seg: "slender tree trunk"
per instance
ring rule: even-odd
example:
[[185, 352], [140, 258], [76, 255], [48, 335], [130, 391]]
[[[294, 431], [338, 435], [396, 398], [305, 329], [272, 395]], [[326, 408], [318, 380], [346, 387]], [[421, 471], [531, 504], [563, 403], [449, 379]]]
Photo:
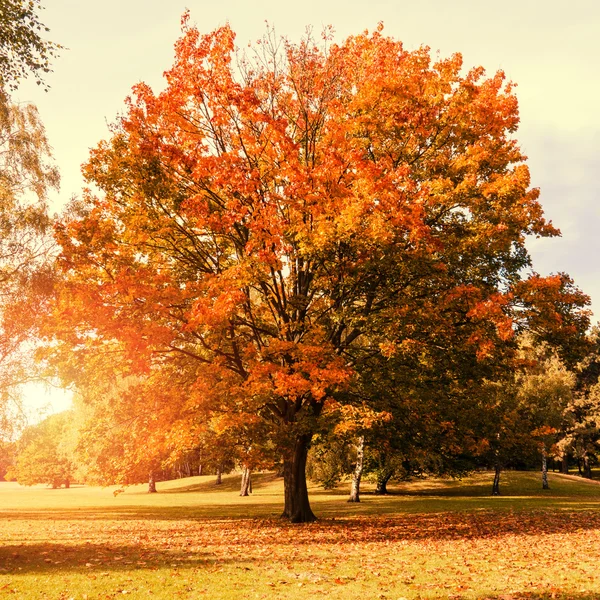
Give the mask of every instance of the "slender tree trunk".
[[148, 486], [148, 493], [156, 493], [157, 491], [156, 486], [155, 475], [154, 471], [151, 470], [149, 473]]
[[388, 495], [387, 485], [388, 481], [392, 478], [393, 472], [387, 472], [384, 474], [378, 475], [376, 483], [376, 488], [374, 493], [378, 495]]
[[582, 468], [581, 463], [581, 459], [579, 456], [577, 459], [577, 463], [579, 476], [583, 476]]
[[312, 438], [312, 434], [304, 434], [298, 436], [295, 441], [293, 450], [289, 456], [285, 456], [283, 462], [284, 490], [284, 510], [281, 516], [287, 518], [292, 522], [297, 523], [313, 522], [317, 519], [311, 509], [308, 496], [306, 476], [306, 463], [309, 446]]
[[591, 467], [589, 459], [589, 457], [586, 452], [583, 458], [584, 466], [584, 477], [589, 478], [587, 479], [592, 479]]
[[542, 489], [549, 489], [548, 477], [547, 458], [546, 448], [545, 444], [542, 444], [542, 450], [541, 448], [542, 458]]
[[201, 476], [202, 474], [203, 467], [201, 462], [200, 464], [199, 462], [198, 469], [198, 476]]
[[492, 489], [492, 495], [500, 495], [499, 484], [501, 471], [501, 467], [499, 463], [496, 463], [495, 467], [495, 471]]
[[348, 502], [360, 502], [360, 485], [362, 476], [364, 459], [364, 436], [360, 436], [358, 439], [357, 450], [357, 460], [355, 469], [352, 475], [351, 492]]
[[215, 485], [221, 485], [222, 483], [222, 468], [220, 464], [217, 468], [216, 478]]
[[240, 492], [240, 496], [248, 496], [251, 492], [251, 473], [250, 468], [244, 467], [242, 471], [241, 488]]

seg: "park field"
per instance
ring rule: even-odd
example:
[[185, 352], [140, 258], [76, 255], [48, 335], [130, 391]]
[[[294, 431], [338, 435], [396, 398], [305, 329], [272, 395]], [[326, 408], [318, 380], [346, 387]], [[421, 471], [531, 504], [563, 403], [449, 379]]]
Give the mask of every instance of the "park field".
[[282, 481], [269, 474], [254, 475], [254, 494], [248, 498], [238, 497], [239, 475], [227, 476], [222, 486], [214, 486], [214, 477], [195, 477], [158, 484], [159, 494], [145, 494], [145, 486], [134, 486], [115, 496], [112, 488], [75, 487], [57, 490], [41, 487], [25, 488], [12, 483], [0, 483], [0, 598], [49, 599], [176, 598], [387, 599], [447, 598], [462, 599], [570, 598], [578, 600], [600, 598], [600, 485], [573, 477], [550, 474], [550, 490], [542, 492], [539, 473], [503, 473], [500, 497], [490, 497], [491, 473], [479, 473], [462, 481], [431, 479], [391, 487], [392, 496], [374, 497], [366, 485], [361, 504], [347, 504], [347, 488], [331, 491], [311, 488], [311, 504], [320, 521], [296, 526], [277, 518], [282, 509]]

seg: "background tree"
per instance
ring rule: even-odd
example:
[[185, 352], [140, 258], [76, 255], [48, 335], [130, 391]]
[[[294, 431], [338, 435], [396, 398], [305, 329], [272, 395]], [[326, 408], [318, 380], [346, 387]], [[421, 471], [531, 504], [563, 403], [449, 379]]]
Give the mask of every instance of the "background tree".
[[66, 411], [47, 418], [38, 425], [27, 427], [23, 432], [17, 444], [15, 466], [9, 470], [8, 477], [15, 480], [22, 485], [47, 484], [57, 489], [63, 485], [68, 488], [73, 480], [76, 472], [76, 466], [74, 454], [74, 441], [76, 437], [72, 430], [71, 411]]
[[563, 460], [563, 465], [568, 465], [568, 457], [573, 457], [577, 463], [579, 474], [592, 479], [592, 466], [598, 463], [598, 454], [600, 438], [600, 384], [596, 383], [586, 390], [580, 390], [573, 395], [564, 412], [564, 424], [561, 432], [562, 436], [558, 444], [558, 451]]
[[33, 336], [37, 317], [47, 300], [52, 278], [50, 222], [47, 212], [47, 196], [50, 189], [58, 189], [59, 177], [57, 169], [50, 163], [51, 153], [42, 123], [34, 106], [13, 104], [0, 92], [0, 415], [15, 414], [19, 385], [36, 377], [36, 366], [32, 358]]
[[556, 353], [552, 351], [546, 343], [532, 345], [530, 339], [523, 339], [521, 345], [522, 358], [529, 363], [516, 378], [517, 392], [517, 399], [523, 406], [530, 424], [532, 437], [537, 441], [541, 455], [542, 477], [542, 487], [548, 490], [548, 459], [557, 453], [557, 444], [566, 427], [565, 417], [568, 407], [572, 405], [576, 378], [575, 374], [567, 369]]
[[[537, 190], [530, 188], [528, 168], [513, 136], [518, 124], [517, 100], [501, 72], [487, 79], [479, 67], [463, 75], [460, 55], [432, 63], [428, 49], [406, 52], [400, 43], [377, 32], [350, 37], [341, 44], [317, 45], [309, 38], [296, 45], [266, 38], [253, 59], [234, 60], [234, 34], [227, 26], [203, 37], [185, 16], [173, 68], [166, 73], [167, 87], [158, 95], [143, 84], [137, 85], [124, 117], [114, 126], [112, 137], [94, 149], [84, 174], [103, 195], [88, 194], [67, 213], [57, 228], [64, 282], [55, 317], [68, 341], [78, 336], [99, 348], [108, 340], [119, 339], [131, 364], [146, 372], [170, 358], [195, 378], [194, 389], [199, 403], [219, 404], [238, 422], [253, 413], [269, 424], [271, 440], [284, 460], [285, 516], [294, 521], [313, 521], [304, 472], [309, 446], [322, 418], [345, 402], [345, 393], [368, 365], [397, 354], [406, 357], [406, 381], [419, 377], [419, 366], [461, 355], [468, 371], [476, 363], [492, 368], [501, 358], [517, 324], [559, 309], [548, 292], [560, 284], [538, 277], [522, 280], [530, 261], [525, 246], [526, 235], [553, 236], [558, 231], [543, 219]], [[586, 302], [581, 294], [564, 304], [566, 317]], [[536, 297], [548, 300], [541, 312]]]
[[163, 467], [172, 464], [169, 459], [172, 448], [171, 429], [181, 405], [181, 391], [176, 387], [167, 388], [151, 374], [144, 378], [137, 376], [123, 376], [111, 365], [95, 360], [93, 368], [83, 369], [82, 375], [90, 378], [83, 384], [79, 384], [76, 405], [83, 416], [81, 420], [78, 453], [87, 468], [86, 482], [104, 485], [118, 484], [123, 485], [148, 482], [148, 492], [154, 493]]
[[0, 480], [6, 480], [6, 476], [8, 472], [14, 464], [15, 460], [15, 454], [16, 448], [15, 442], [8, 441], [4, 440], [0, 440]]
[[41, 9], [40, 0], [0, 0], [0, 88], [4, 90], [15, 90], [22, 79], [26, 78], [29, 74], [33, 74], [38, 85], [45, 85], [44, 76], [50, 72], [51, 61], [56, 55], [61, 46], [45, 39], [41, 36], [50, 30], [40, 21], [39, 14]]

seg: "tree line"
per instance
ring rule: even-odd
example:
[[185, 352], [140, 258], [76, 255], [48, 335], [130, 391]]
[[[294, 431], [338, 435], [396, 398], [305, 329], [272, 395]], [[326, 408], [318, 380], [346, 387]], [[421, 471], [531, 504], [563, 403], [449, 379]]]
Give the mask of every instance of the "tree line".
[[[324, 429], [313, 439], [307, 462], [307, 475], [328, 490], [349, 481], [351, 502], [360, 502], [360, 485], [363, 474], [375, 483], [375, 494], [386, 494], [388, 482], [433, 475], [463, 476], [476, 469], [485, 468], [497, 472], [490, 493], [500, 494], [500, 472], [507, 468], [537, 468], [541, 473], [541, 487], [548, 489], [547, 473], [549, 468], [568, 474], [573, 468], [580, 476], [592, 478], [592, 468], [598, 464], [600, 433], [600, 385], [597, 378], [600, 361], [600, 339], [595, 329], [588, 336], [592, 352], [570, 370], [548, 344], [534, 345], [526, 335], [520, 342], [519, 352], [524, 368], [509, 380], [487, 384], [487, 411], [481, 403], [476, 413], [458, 417], [442, 426], [456, 431], [440, 433], [437, 427], [425, 438], [426, 431], [399, 424], [400, 418], [386, 417], [375, 422], [349, 425], [346, 420]], [[160, 420], [160, 441], [139, 414], [110, 410], [78, 397], [74, 409], [49, 417], [39, 424], [25, 428], [18, 441], [4, 444], [0, 450], [0, 476], [26, 485], [47, 484], [53, 487], [69, 486], [73, 481], [95, 485], [129, 485], [148, 482], [148, 492], [156, 492], [156, 481], [211, 474], [220, 485], [222, 474], [236, 470], [242, 473], [240, 495], [247, 496], [251, 491], [251, 472], [269, 469], [282, 474], [282, 464], [273, 446], [258, 444], [267, 437], [267, 430], [242, 436], [213, 422], [185, 444], [170, 436], [175, 423]], [[139, 390], [134, 382], [120, 382], [119, 387]], [[132, 403], [129, 396], [122, 406], [130, 411]], [[453, 449], [449, 452], [441, 443], [448, 445], [453, 437]]]

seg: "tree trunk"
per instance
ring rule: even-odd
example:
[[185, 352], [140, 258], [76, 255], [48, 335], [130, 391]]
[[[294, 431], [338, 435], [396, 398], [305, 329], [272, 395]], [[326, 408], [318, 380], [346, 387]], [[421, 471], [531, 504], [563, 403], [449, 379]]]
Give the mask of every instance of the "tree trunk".
[[492, 495], [500, 495], [499, 485], [501, 469], [500, 464], [496, 464], [495, 467], [495, 472], [492, 489]]
[[202, 471], [203, 467], [202, 468], [202, 464], [201, 462], [198, 466], [198, 476], [201, 476], [202, 475]]
[[566, 454], [562, 456], [561, 465], [561, 472], [568, 475], [569, 471], [568, 457]]
[[549, 489], [548, 476], [547, 459], [546, 448], [545, 444], [542, 444], [542, 450], [541, 448], [542, 456], [542, 489]]
[[241, 488], [240, 492], [240, 496], [249, 496], [252, 490], [251, 487], [251, 473], [250, 468], [244, 467], [242, 471]]
[[66, 479], [64, 483], [65, 489], [69, 489], [70, 487], [70, 480], [68, 479]]
[[360, 502], [360, 484], [363, 470], [364, 454], [364, 436], [360, 436], [358, 439], [357, 450], [357, 460], [355, 469], [352, 475], [351, 492], [348, 502]]
[[393, 472], [389, 472], [382, 475], [377, 475], [376, 488], [374, 493], [378, 495], [388, 495], [387, 485], [388, 481], [392, 478]]
[[283, 462], [284, 490], [284, 510], [281, 517], [287, 518], [294, 523], [314, 522], [316, 518], [310, 507], [307, 488], [306, 473], [306, 465], [307, 455], [312, 435], [310, 434], [304, 434], [298, 436], [295, 441], [293, 451], [289, 456], [285, 456]]
[[216, 478], [215, 485], [221, 485], [222, 483], [222, 469], [220, 465], [217, 468]]
[[584, 477], [589, 478], [587, 479], [592, 479], [591, 467], [589, 459], [589, 457], [586, 452], [583, 458], [584, 466]]
[[148, 484], [148, 493], [155, 493], [157, 492], [154, 471], [150, 471], [149, 475]]

